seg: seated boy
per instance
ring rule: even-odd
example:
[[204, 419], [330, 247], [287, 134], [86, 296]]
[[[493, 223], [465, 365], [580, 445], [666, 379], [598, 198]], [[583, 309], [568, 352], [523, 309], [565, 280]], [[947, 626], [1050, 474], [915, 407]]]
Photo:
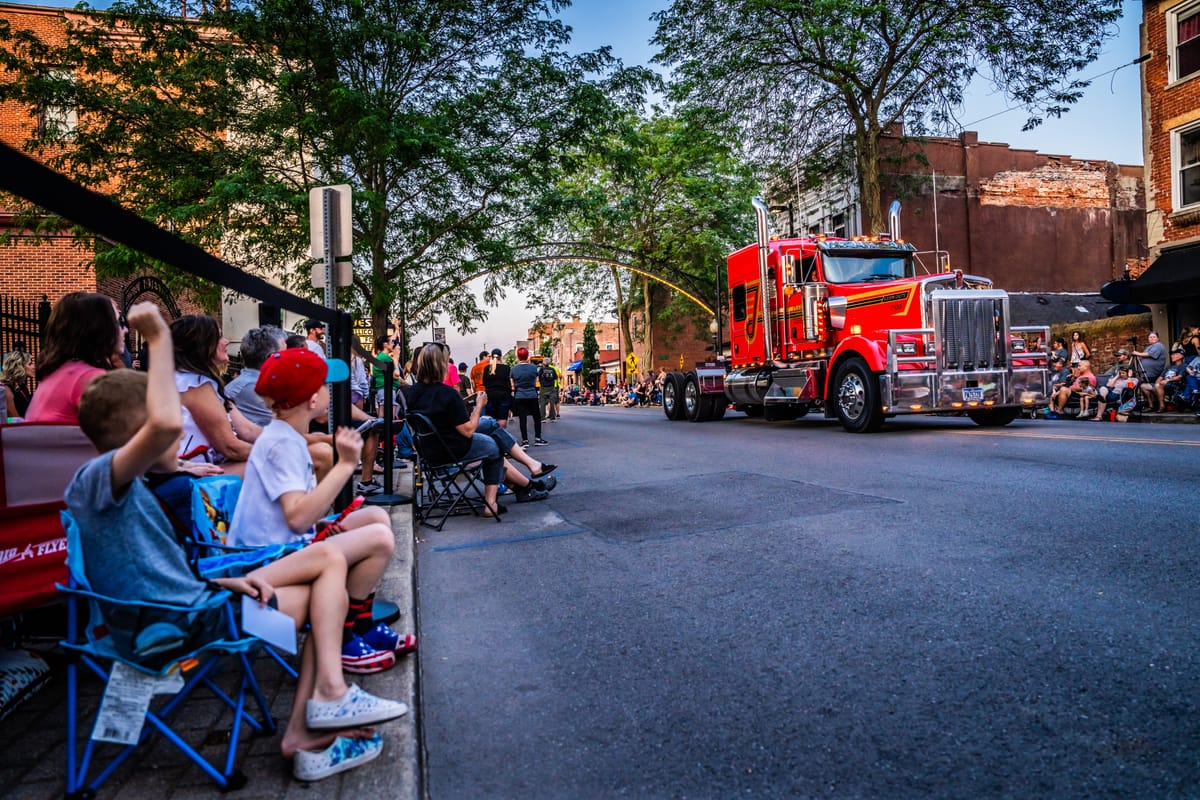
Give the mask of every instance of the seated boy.
[[344, 681], [340, 658], [341, 626], [347, 604], [345, 589], [346, 561], [339, 549], [330, 544], [300, 551], [240, 577], [205, 582], [191, 571], [167, 517], [142, 479], [148, 470], [173, 471], [182, 427], [180, 396], [173, 380], [174, 364], [170, 332], [154, 303], [139, 303], [128, 312], [128, 320], [148, 344], [149, 371], [116, 370], [97, 377], [84, 392], [79, 403], [79, 426], [102, 454], [79, 469], [65, 493], [66, 504], [79, 525], [85, 568], [93, 590], [117, 599], [191, 605], [221, 588], [265, 602], [273, 601], [300, 625], [307, 621], [312, 628], [304, 643], [292, 712], [281, 742], [282, 755], [294, 758], [294, 774], [302, 780], [316, 780], [367, 762], [380, 754], [383, 740], [367, 731], [353, 730], [340, 736], [335, 732], [385, 721], [407, 713], [406, 704], [373, 697]]
[[[312, 421], [329, 413], [329, 393], [326, 382], [348, 379], [348, 365], [337, 359], [326, 360], [304, 348], [291, 348], [271, 354], [263, 363], [254, 389], [275, 414], [256, 441], [247, 464], [243, 485], [230, 525], [228, 543], [238, 546], [257, 546], [292, 542], [306, 535], [327, 512], [342, 487], [353, 477], [363, 440], [354, 429], [341, 428], [333, 438], [339, 460], [318, 483], [304, 437]], [[351, 513], [338, 525], [339, 532], [328, 540], [343, 553], [348, 566], [346, 586], [350, 598], [343, 631], [342, 667], [348, 672], [378, 673], [394, 665], [396, 656], [416, 650], [416, 638], [410, 634], [402, 636], [373, 619], [374, 592], [394, 551], [394, 537], [387, 512], [379, 507], [365, 507]]]

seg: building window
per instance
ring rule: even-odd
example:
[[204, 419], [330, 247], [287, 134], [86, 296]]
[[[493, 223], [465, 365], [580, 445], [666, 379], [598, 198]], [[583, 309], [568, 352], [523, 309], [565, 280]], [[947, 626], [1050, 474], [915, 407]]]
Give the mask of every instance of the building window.
[[[65, 99], [58, 104], [50, 103], [40, 109], [37, 118], [38, 135], [41, 140], [62, 141], [73, 139], [77, 128], [77, 112], [74, 104]], [[48, 71], [48, 77], [56, 89], [54, 95], [69, 98], [73, 95], [74, 71], [68, 68], [53, 68]]]
[[1169, 80], [1173, 82], [1184, 79], [1200, 71], [1200, 3], [1190, 2], [1168, 11], [1166, 15], [1168, 42], [1168, 50], [1171, 55]]
[[605, 350], [615, 350], [616, 348], [615, 344], [611, 342], [607, 342], [605, 346]]
[[1172, 132], [1172, 169], [1175, 176], [1173, 191], [1174, 195], [1174, 208], [1179, 209], [1200, 204], [1200, 125], [1194, 125], [1190, 127]]

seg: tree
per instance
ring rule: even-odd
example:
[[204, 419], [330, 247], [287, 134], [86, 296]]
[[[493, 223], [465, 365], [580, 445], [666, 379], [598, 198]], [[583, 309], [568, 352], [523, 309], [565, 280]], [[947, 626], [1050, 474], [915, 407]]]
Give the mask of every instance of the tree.
[[657, 59], [674, 69], [673, 97], [692, 105], [714, 107], [731, 115], [761, 158], [777, 169], [850, 138], [869, 230], [883, 230], [879, 185], [879, 137], [896, 122], [917, 133], [951, 128], [966, 88], [978, 76], [1029, 111], [1026, 129], [1067, 111], [1087, 84], [1071, 77], [1096, 58], [1120, 14], [1121, 0], [1087, 0], [1075, 3], [1041, 0], [674, 0], [670, 8], [654, 15], [659, 25], [653, 42], [663, 48]]
[[583, 354], [581, 368], [584, 384], [594, 390], [599, 388], [599, 362], [598, 357], [599, 347], [596, 338], [594, 323], [589, 320], [584, 327], [582, 348]]
[[[464, 278], [510, 263], [515, 244], [533, 239], [557, 209], [547, 192], [590, 138], [605, 132], [615, 96], [639, 96], [646, 72], [624, 69], [604, 50], [577, 56], [566, 54], [567, 30], [554, 16], [560, 0], [411, 0], [267, 0], [207, 8], [201, 19], [181, 19], [166, 0], [123, 0], [73, 29], [66, 45], [52, 45], [26, 33], [11, 37], [3, 64], [15, 77], [3, 95], [39, 109], [68, 102], [80, 108], [80, 128], [69, 148], [33, 141], [60, 169], [205, 246], [256, 272], [288, 266], [294, 289], [307, 282], [307, 191], [315, 185], [349, 182], [354, 192], [355, 286], [342, 303], [370, 314], [376, 333], [384, 332], [397, 304], [409, 312], [409, 323], [423, 326], [435, 312], [465, 330], [484, 315], [468, 293], [454, 291]], [[54, 79], [46, 64], [74, 69], [75, 81]], [[137, 261], [126, 254], [113, 265], [128, 271]]]
[[[597, 248], [618, 248], [617, 258], [645, 272], [702, 288], [702, 298], [715, 305], [715, 281], [727, 253], [751, 240], [753, 227], [749, 201], [756, 187], [749, 166], [738, 157], [736, 138], [711, 115], [658, 113], [646, 120], [630, 113], [580, 161], [579, 169], [562, 182], [560, 193], [570, 212], [564, 216], [567, 238], [587, 242]], [[691, 322], [699, 310], [688, 300], [670, 294], [651, 278], [613, 267], [597, 271], [593, 265], [567, 265], [554, 272], [547, 283], [580, 292], [583, 279], [594, 283], [588, 295], [613, 298], [624, 352], [632, 352], [635, 338], [630, 322], [632, 311], [640, 309], [645, 320]], [[641, 332], [648, 364], [653, 364], [653, 342], [648, 324]]]

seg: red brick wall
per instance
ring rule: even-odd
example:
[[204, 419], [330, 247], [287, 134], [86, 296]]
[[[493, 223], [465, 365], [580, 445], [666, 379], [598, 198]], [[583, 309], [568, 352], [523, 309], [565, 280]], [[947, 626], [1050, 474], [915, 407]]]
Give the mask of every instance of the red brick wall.
[[1143, 52], [1152, 55], [1142, 66], [1145, 146], [1150, 158], [1147, 167], [1147, 206], [1150, 213], [1150, 243], [1154, 256], [1163, 245], [1200, 238], [1200, 212], [1172, 213], [1172, 197], [1171, 130], [1200, 120], [1200, 76], [1193, 75], [1190, 79], [1168, 86], [1168, 53], [1166, 12], [1180, 4], [1174, 0], [1158, 3], [1147, 0], [1143, 5]]
[[[1051, 292], [1095, 292], [1106, 281], [1121, 277], [1127, 261], [1145, 255], [1146, 225], [1142, 168], [1014, 149], [1005, 144], [979, 142], [976, 134], [969, 131], [956, 138], [936, 137], [906, 140], [887, 136], [883, 142], [885, 154], [892, 159], [882, 167], [881, 186], [884, 211], [892, 199], [901, 199], [902, 236], [923, 251], [937, 247], [949, 253], [951, 267], [992, 279], [997, 287], [1012, 291]], [[922, 257], [927, 267], [937, 268], [931, 256]], [[936, 225], [933, 171], [936, 175]]]

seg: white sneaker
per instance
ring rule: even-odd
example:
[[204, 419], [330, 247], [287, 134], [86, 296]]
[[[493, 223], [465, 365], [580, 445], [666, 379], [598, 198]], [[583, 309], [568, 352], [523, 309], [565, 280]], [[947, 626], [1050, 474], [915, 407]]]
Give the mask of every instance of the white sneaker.
[[298, 781], [316, 781], [353, 768], [373, 760], [383, 752], [383, 738], [379, 733], [372, 736], [364, 738], [337, 737], [327, 749], [315, 751], [297, 751], [294, 757], [293, 774]]
[[409, 711], [405, 703], [376, 697], [364, 691], [355, 684], [351, 684], [347, 693], [337, 700], [325, 702], [308, 699], [306, 707], [306, 723], [309, 728], [315, 730], [329, 730], [344, 729], [368, 726], [400, 717]]

